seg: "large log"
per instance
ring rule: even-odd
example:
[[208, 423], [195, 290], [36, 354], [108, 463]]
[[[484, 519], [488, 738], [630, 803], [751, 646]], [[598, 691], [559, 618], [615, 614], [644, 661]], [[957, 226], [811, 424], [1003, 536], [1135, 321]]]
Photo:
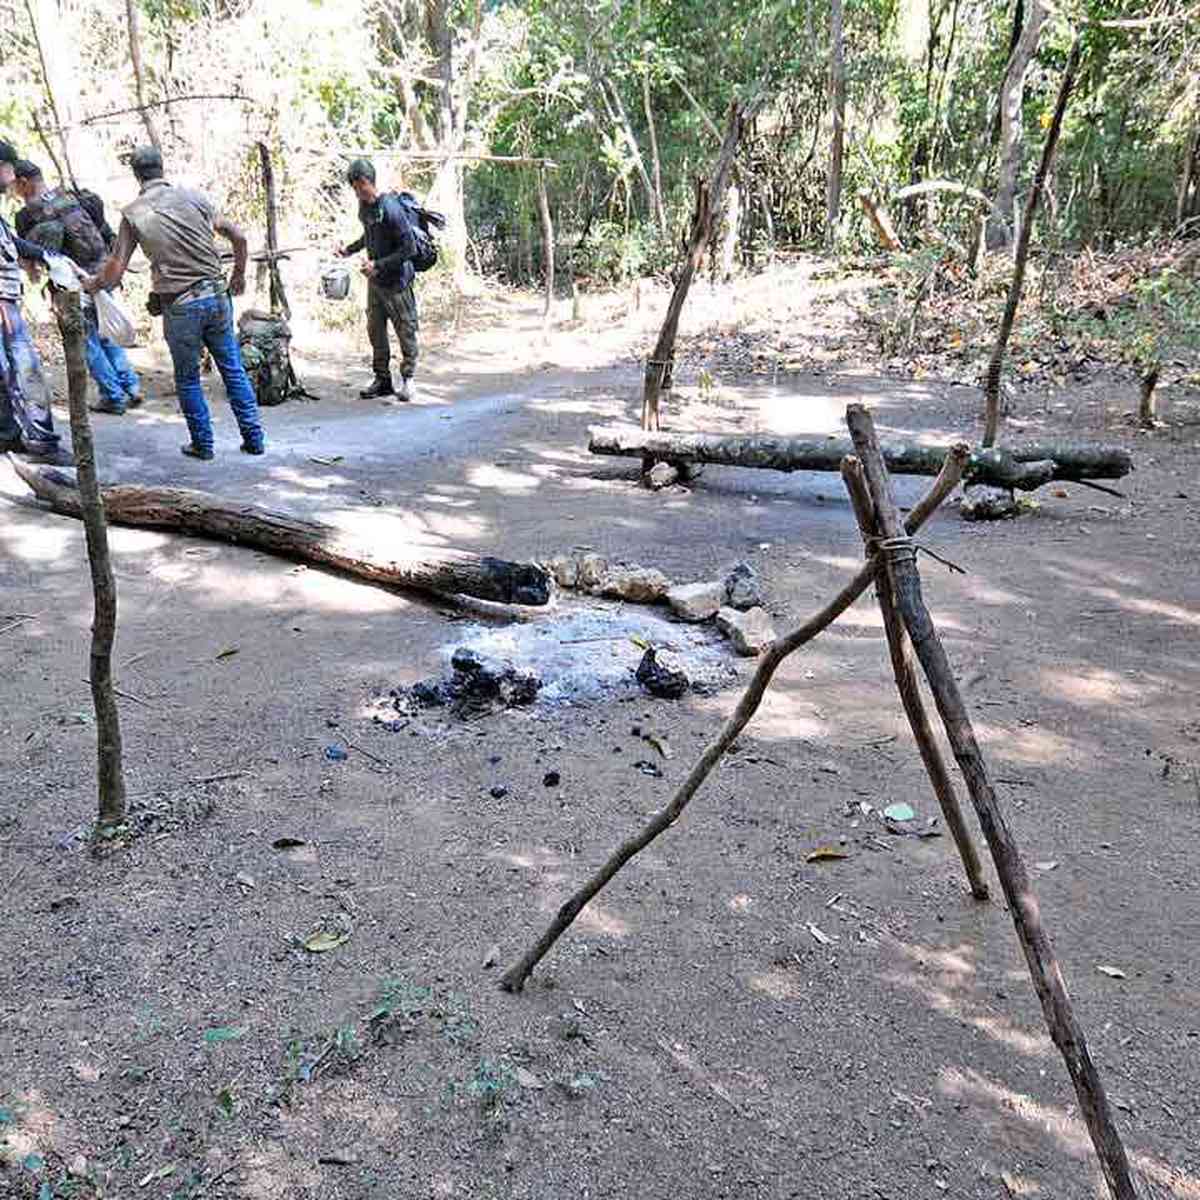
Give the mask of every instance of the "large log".
[[[540, 566], [440, 547], [403, 543], [382, 549], [353, 542], [344, 531], [328, 524], [191, 489], [114, 484], [101, 490], [109, 523], [172, 530], [258, 548], [289, 559], [315, 563], [385, 587], [464, 595], [501, 603], [534, 606], [546, 605], [551, 591], [548, 572]], [[10, 458], [13, 468], [37, 496], [57, 512], [74, 517], [81, 516], [80, 498], [72, 477], [60, 471]]]
[[[590, 431], [589, 449], [593, 454], [642, 458], [646, 456], [673, 463], [701, 463], [783, 471], [840, 471], [842, 459], [855, 453], [849, 438], [805, 438], [750, 434], [648, 432], [630, 427], [596, 427]], [[1130, 453], [1120, 446], [1067, 442], [1042, 444], [1022, 443], [971, 451], [964, 481], [1031, 491], [1048, 482], [1122, 478], [1134, 468]], [[937, 476], [949, 450], [945, 445], [891, 442], [881, 446], [890, 473]]]

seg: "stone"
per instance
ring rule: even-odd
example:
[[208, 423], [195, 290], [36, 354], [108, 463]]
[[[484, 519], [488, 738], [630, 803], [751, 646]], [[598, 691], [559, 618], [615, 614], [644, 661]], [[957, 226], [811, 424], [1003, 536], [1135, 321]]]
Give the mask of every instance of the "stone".
[[761, 607], [764, 602], [760, 584], [756, 573], [750, 565], [740, 561], [732, 569], [725, 579], [725, 601], [731, 607], [740, 611], [747, 611], [753, 608]]
[[964, 487], [960, 511], [964, 519], [970, 521], [1003, 519], [1018, 516], [1020, 509], [1012, 490], [992, 485], [977, 484]]
[[676, 483], [680, 477], [678, 469], [674, 466], [665, 462], [659, 462], [654, 465], [644, 478], [647, 487], [653, 491], [661, 490]]
[[666, 599], [674, 615], [685, 622], [696, 623], [711, 619], [724, 604], [726, 596], [726, 584], [718, 580], [714, 581], [680, 585], [675, 586], [667, 592]]
[[637, 681], [652, 695], [666, 699], [678, 699], [686, 693], [690, 686], [690, 680], [678, 659], [673, 655], [651, 647], [646, 650], [636, 673]]
[[578, 558], [570, 555], [558, 555], [548, 564], [548, 568], [557, 585], [561, 588], [569, 590], [574, 589], [578, 583], [580, 564]]
[[592, 553], [584, 556], [579, 562], [578, 566], [576, 586], [581, 590], [592, 590], [599, 586], [602, 580], [609, 570], [609, 563], [603, 556]]
[[455, 717], [466, 719], [497, 710], [533, 705], [543, 684], [535, 675], [515, 669], [510, 663], [488, 661], [465, 646], [454, 650], [451, 661], [452, 673], [449, 679], [420, 681], [393, 702], [397, 710], [402, 712], [410, 705], [420, 708], [448, 706]]
[[745, 657], [757, 656], [773, 642], [776, 636], [773, 624], [768, 614], [759, 606], [744, 612], [726, 606], [717, 613], [716, 620], [718, 627], [728, 638], [738, 654]]
[[671, 582], [660, 570], [636, 566], [615, 566], [609, 568], [595, 590], [605, 597], [637, 603], [657, 603], [663, 600], [671, 586]]

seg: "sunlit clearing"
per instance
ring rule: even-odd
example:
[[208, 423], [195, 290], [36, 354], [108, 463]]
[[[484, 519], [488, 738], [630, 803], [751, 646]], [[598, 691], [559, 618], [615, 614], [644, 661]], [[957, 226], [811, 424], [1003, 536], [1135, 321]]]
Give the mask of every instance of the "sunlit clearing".
[[490, 464], [480, 464], [469, 469], [467, 476], [468, 482], [476, 487], [509, 492], [523, 492], [539, 487], [541, 482], [534, 474], [516, 472]]
[[1074, 762], [1080, 748], [1071, 741], [1042, 728], [1024, 727], [1017, 729], [1008, 729], [977, 722], [975, 726], [979, 740], [989, 752], [999, 758], [1032, 766], [1043, 765], [1061, 765], [1065, 762]]
[[795, 435], [803, 433], [827, 433], [841, 430], [845, 411], [845, 398], [828, 395], [818, 395], [780, 389], [758, 400], [761, 428], [782, 435]]
[[1105, 600], [1129, 611], [1192, 626], [1200, 626], [1200, 612], [1157, 600], [1141, 599], [1111, 588], [1099, 587], [1087, 587], [1082, 590], [1099, 599]]
[[782, 970], [778, 969], [750, 976], [748, 981], [751, 989], [764, 995], [775, 1001], [782, 1001], [796, 998], [800, 993], [800, 989], [795, 979]]
[[598, 933], [615, 937], [625, 937], [629, 931], [627, 923], [621, 919], [605, 911], [592, 901], [581, 911], [577, 919], [581, 925]]
[[1144, 691], [1112, 671], [1097, 669], [1076, 669], [1070, 671], [1049, 669], [1041, 671], [1041, 676], [1047, 691], [1074, 703], [1085, 706], [1109, 705], [1115, 703], [1135, 701], [1145, 698]]
[[16, 558], [32, 561], [51, 562], [62, 558], [76, 539], [82, 543], [82, 528], [74, 525], [61, 527], [48, 526], [45, 522], [31, 523], [8, 521], [3, 532], [3, 541], [7, 544], [9, 553]]
[[339, 509], [329, 514], [326, 518], [345, 530], [347, 542], [371, 547], [374, 558], [404, 561], [406, 547], [425, 546], [442, 542], [460, 543], [481, 539], [488, 534], [490, 527], [488, 522], [479, 517], [446, 513], [389, 512]]

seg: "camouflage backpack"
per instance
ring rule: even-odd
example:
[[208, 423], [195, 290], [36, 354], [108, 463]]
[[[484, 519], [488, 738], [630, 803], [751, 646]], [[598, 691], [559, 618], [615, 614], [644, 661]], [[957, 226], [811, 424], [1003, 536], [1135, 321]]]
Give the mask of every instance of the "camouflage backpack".
[[55, 252], [63, 254], [88, 271], [95, 271], [106, 256], [107, 249], [103, 236], [79, 199], [64, 189], [55, 189], [44, 194], [36, 204], [36, 223], [29, 231], [29, 240]]
[[260, 406], [280, 405], [293, 396], [306, 394], [299, 383], [290, 361], [290, 327], [283, 317], [252, 309], [244, 312], [238, 320], [238, 339], [244, 365]]

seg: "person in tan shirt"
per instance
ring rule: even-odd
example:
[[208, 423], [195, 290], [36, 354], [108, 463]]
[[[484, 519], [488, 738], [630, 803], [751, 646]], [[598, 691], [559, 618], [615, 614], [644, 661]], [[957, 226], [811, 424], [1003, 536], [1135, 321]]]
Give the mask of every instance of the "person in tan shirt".
[[[265, 441], [255, 394], [244, 367], [234, 327], [231, 297], [244, 293], [248, 250], [246, 237], [239, 227], [222, 216], [204, 194], [165, 181], [161, 154], [154, 147], [141, 147], [131, 155], [131, 168], [142, 189], [137, 199], [125, 208], [113, 251], [87, 285], [90, 291], [117, 285], [139, 245], [151, 263], [154, 310], [161, 310], [165, 337], [172, 356], [179, 403], [192, 439], [180, 450], [189, 457], [210, 461], [214, 455], [211, 414], [200, 381], [200, 353], [207, 347], [217, 365], [242, 438], [241, 451], [255, 456], [264, 452]], [[214, 234], [220, 234], [233, 245], [234, 269], [226, 282]]]

